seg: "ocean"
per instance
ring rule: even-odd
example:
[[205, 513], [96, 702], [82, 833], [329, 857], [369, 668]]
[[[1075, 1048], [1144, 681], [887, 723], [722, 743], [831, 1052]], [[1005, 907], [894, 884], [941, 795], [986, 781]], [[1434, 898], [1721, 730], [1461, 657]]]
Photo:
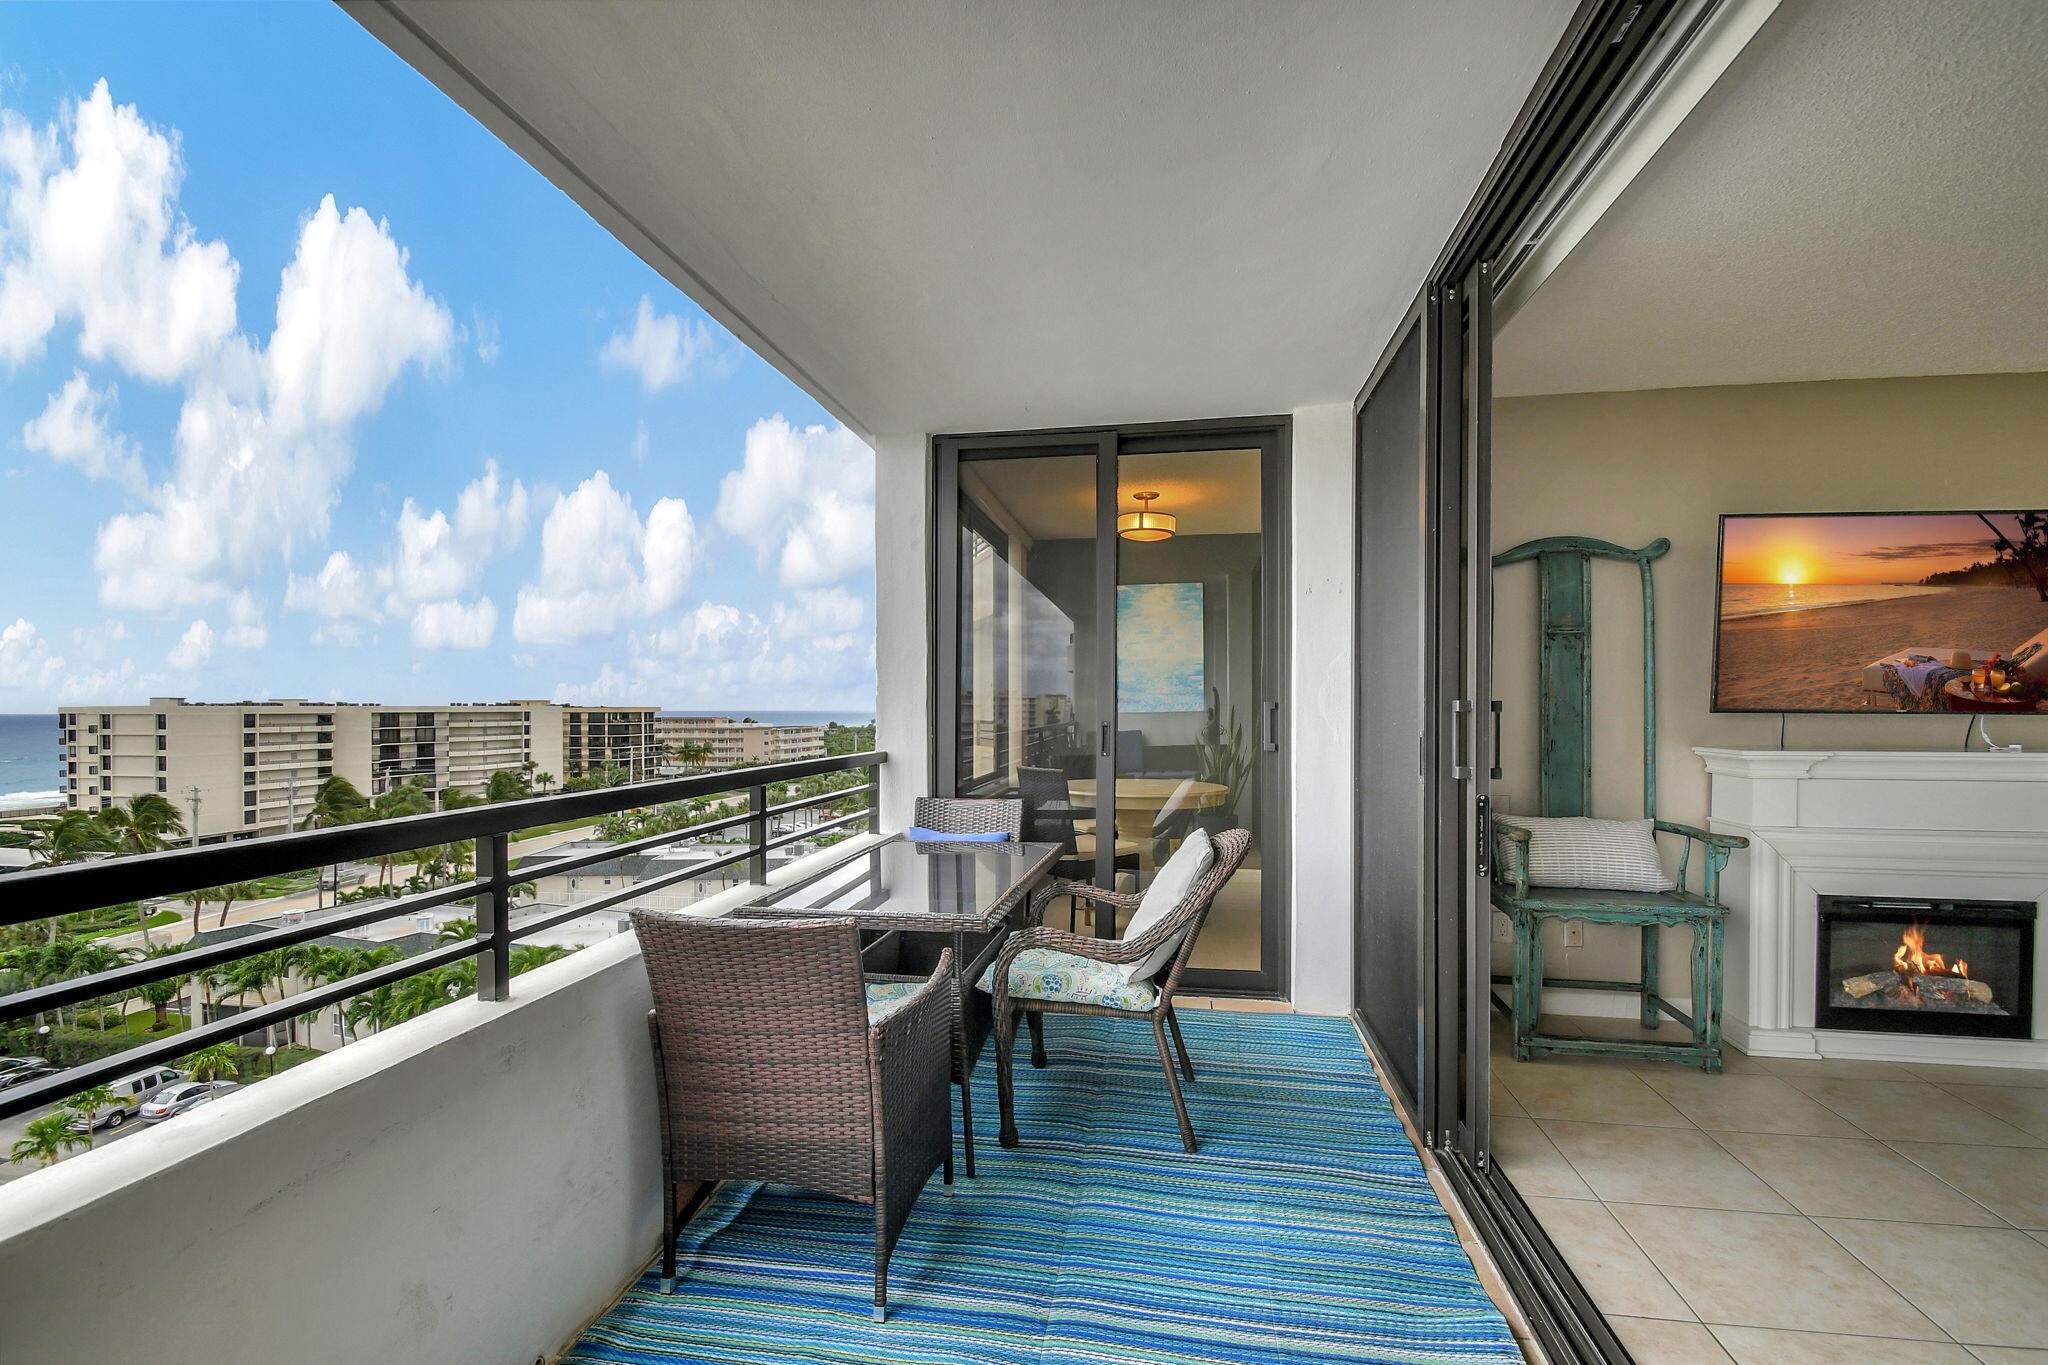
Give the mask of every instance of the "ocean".
[[[0, 809], [47, 803], [56, 799], [61, 785], [61, 763], [59, 737], [54, 711], [28, 714], [0, 714]], [[41, 803], [25, 799], [30, 793], [47, 799]]]
[[1895, 584], [1722, 584], [1720, 614], [1723, 619], [1758, 616], [1858, 603], [1954, 592], [1948, 587]]
[[835, 721], [842, 726], [862, 726], [875, 724], [874, 711], [795, 711], [750, 709], [741, 707], [718, 710], [699, 708], [659, 712], [663, 715], [701, 717], [724, 717], [737, 720], [749, 717], [758, 722], [777, 725], [807, 725], [824, 726]]

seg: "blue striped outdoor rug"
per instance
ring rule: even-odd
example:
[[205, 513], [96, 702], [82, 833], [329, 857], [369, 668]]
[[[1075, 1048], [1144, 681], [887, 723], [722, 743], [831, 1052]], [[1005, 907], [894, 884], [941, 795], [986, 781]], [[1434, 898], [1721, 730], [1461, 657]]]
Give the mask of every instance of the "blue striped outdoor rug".
[[1299, 1362], [1520, 1362], [1507, 1326], [1484, 1292], [1349, 1024], [1341, 1020], [1194, 1009], [1181, 1015], [1199, 1077], [1187, 1090], [1201, 1152], [1183, 1152], [1150, 1030], [1141, 1023], [1094, 1017], [1048, 1017], [1049, 1069], [1018, 1066], [1021, 1149], [998, 1147], [992, 1049], [977, 1072], [978, 1177], [947, 1198], [935, 1176], [909, 1220], [893, 1257], [888, 1322], [870, 1320], [872, 1213], [866, 1208], [778, 1185], [726, 1187], [682, 1233], [677, 1292], [662, 1296], [653, 1268], [570, 1351], [567, 1362], [659, 1362], [1004, 1365], [1283, 1365]]

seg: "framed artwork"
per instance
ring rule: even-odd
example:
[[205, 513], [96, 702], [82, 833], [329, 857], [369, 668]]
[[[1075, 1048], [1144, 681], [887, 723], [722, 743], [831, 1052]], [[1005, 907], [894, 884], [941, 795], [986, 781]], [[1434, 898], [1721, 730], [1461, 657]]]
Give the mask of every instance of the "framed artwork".
[[1204, 590], [1201, 582], [1120, 585], [1117, 589], [1117, 707], [1119, 714], [1200, 712], [1206, 709]]

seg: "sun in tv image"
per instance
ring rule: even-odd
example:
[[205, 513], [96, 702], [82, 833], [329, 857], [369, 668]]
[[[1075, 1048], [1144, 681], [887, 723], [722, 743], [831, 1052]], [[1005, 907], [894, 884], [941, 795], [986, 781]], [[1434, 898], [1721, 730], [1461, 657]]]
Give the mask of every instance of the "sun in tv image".
[[1741, 711], [2048, 713], [2048, 510], [1890, 514], [1734, 515], [1723, 517], [1714, 708]]

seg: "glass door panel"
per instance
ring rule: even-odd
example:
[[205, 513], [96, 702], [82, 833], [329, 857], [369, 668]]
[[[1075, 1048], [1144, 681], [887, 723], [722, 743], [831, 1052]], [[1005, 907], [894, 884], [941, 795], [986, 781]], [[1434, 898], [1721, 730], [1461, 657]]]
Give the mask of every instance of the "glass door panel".
[[1262, 795], [1269, 684], [1264, 452], [1253, 448], [1121, 453], [1117, 463], [1114, 863], [1120, 889], [1140, 890], [1191, 833], [1242, 827], [1254, 833], [1253, 851], [1222, 892], [1204, 927], [1190, 963], [1214, 985], [1255, 985], [1250, 976], [1270, 977]]
[[1104, 621], [1098, 454], [1040, 454], [1001, 449], [984, 453], [963, 451], [957, 466], [957, 722], [951, 787], [962, 796], [1023, 796], [1027, 806], [1027, 837], [1064, 843], [1069, 853], [1054, 873], [1107, 886], [1107, 849], [1097, 852], [1092, 804], [1103, 761], [1106, 710]]

